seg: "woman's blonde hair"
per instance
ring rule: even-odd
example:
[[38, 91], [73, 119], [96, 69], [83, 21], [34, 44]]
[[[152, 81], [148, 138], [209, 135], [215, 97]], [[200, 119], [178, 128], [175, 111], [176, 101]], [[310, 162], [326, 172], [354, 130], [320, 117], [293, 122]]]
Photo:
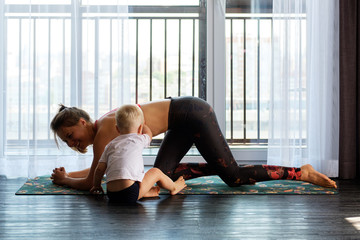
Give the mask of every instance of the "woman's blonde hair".
[[116, 124], [119, 130], [122, 134], [124, 134], [128, 133], [137, 128], [144, 123], [144, 118], [142, 110], [137, 105], [133, 104], [122, 105], [116, 112], [115, 115], [116, 120]]

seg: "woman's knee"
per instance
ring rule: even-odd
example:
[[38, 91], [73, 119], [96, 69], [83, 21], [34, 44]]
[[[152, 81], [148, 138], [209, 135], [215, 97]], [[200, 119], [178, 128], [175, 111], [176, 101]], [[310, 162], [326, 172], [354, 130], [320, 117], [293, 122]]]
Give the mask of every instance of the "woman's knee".
[[234, 179], [230, 178], [232, 179], [221, 179], [230, 187], [240, 187], [238, 186], [242, 185], [241, 181], [238, 181], [238, 179]]
[[230, 187], [238, 187], [245, 184], [253, 184], [257, 181], [248, 176], [240, 174], [232, 174], [230, 175], [226, 175], [225, 177], [221, 176], [219, 177]]

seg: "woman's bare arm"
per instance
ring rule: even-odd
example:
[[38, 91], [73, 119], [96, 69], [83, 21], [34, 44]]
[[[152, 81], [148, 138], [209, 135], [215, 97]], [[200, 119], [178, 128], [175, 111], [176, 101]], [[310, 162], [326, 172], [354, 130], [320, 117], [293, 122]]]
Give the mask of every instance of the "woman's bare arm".
[[56, 184], [69, 186], [69, 187], [80, 190], [88, 190], [91, 188], [92, 184], [93, 183], [89, 184], [86, 180], [86, 178], [75, 178], [63, 176], [60, 176], [63, 174], [57, 170], [56, 169], [52, 175], [53, 182]]
[[92, 187], [93, 183], [94, 176], [95, 170], [98, 165], [99, 160], [104, 150], [106, 145], [117, 136], [118, 136], [118, 134], [115, 127], [115, 120], [111, 121], [111, 119], [108, 120], [110, 121], [104, 122], [103, 121], [103, 125], [99, 129], [97, 134], [94, 140], [93, 147], [93, 152], [94, 154], [93, 159], [89, 173], [86, 178], [86, 184], [90, 184], [89, 190]]
[[88, 174], [90, 170], [90, 168], [89, 168], [82, 170], [78, 171], [70, 172], [68, 174], [69, 177], [74, 178], [85, 178]]
[[66, 185], [73, 188], [81, 190], [88, 190], [87, 186], [83, 183], [85, 182], [85, 178], [78, 178], [70, 177], [69, 174], [68, 175], [63, 167], [59, 168], [57, 168], [53, 170], [53, 174], [52, 172], [51, 178], [54, 184], [62, 185]]

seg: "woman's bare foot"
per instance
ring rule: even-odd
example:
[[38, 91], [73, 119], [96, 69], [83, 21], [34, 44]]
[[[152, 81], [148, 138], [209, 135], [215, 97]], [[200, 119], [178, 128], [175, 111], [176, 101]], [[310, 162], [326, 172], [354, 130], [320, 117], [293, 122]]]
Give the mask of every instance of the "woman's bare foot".
[[186, 187], [185, 181], [183, 177], [182, 176], [178, 178], [174, 183], [174, 188], [175, 186], [174, 190], [170, 191], [170, 194], [173, 195], [177, 194], [179, 192], [184, 188]]
[[159, 196], [160, 188], [161, 187], [155, 186], [151, 188], [143, 197], [157, 197]]
[[332, 188], [337, 188], [336, 182], [332, 180], [325, 175], [317, 171], [309, 164], [308, 164], [301, 167], [301, 175], [300, 180], [303, 181], [312, 183], [323, 187]]

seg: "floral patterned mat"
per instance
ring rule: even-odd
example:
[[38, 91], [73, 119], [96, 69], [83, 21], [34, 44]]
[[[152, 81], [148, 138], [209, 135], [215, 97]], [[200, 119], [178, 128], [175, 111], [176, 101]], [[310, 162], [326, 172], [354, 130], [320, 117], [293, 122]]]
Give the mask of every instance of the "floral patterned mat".
[[[187, 187], [178, 194], [191, 195], [227, 194], [232, 195], [259, 194], [293, 194], [297, 195], [306, 194], [336, 194], [339, 192], [335, 189], [324, 188], [312, 184], [300, 181], [281, 180], [273, 181], [259, 182], [254, 185], [244, 185], [239, 187], [233, 188], [228, 187], [218, 176], [209, 176], [208, 177], [204, 177], [186, 181]], [[49, 176], [43, 176], [30, 179], [28, 179], [26, 183], [14, 194], [19, 195], [87, 195], [91, 192], [72, 189], [65, 186], [60, 186], [53, 184]], [[161, 190], [160, 194], [168, 194], [167, 190]], [[106, 193], [106, 186], [103, 180], [103, 188]]]

